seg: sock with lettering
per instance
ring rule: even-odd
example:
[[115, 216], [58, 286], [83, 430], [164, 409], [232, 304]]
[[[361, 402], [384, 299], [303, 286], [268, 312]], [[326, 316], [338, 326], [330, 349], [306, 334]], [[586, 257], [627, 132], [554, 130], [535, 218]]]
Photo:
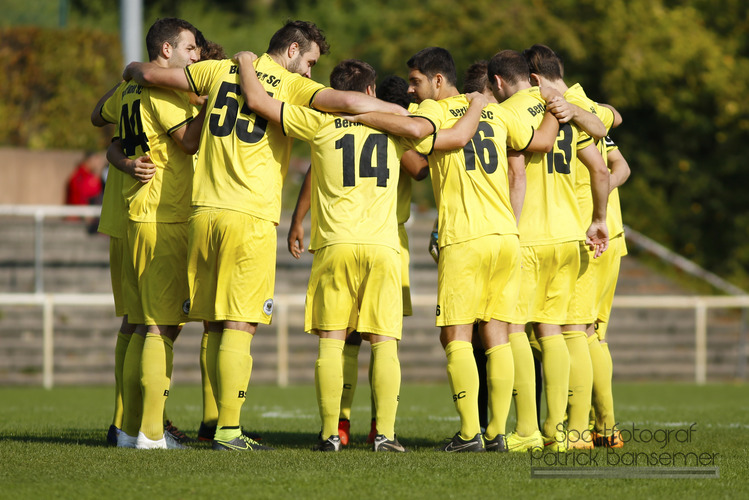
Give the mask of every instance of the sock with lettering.
[[162, 335], [148, 332], [145, 339], [141, 359], [141, 382], [143, 394], [143, 414], [140, 427], [140, 431], [148, 438], [152, 440], [158, 440], [162, 438], [164, 433], [164, 406], [169, 393], [173, 363], [173, 344], [172, 340]]
[[221, 340], [217, 357], [217, 382], [218, 396], [217, 400], [219, 413], [217, 423], [218, 428], [227, 427], [232, 428], [229, 434], [217, 432], [217, 436], [223, 436], [232, 438], [220, 440], [231, 440], [241, 435], [240, 422], [241, 408], [245, 401], [252, 368], [252, 358], [250, 352], [251, 343], [253, 335], [248, 332], [230, 329], [224, 329], [221, 336]]
[[451, 341], [445, 348], [447, 359], [447, 373], [453, 399], [461, 421], [461, 427], [460, 434], [462, 439], [467, 440], [473, 439], [476, 434], [480, 433], [480, 423], [478, 413], [478, 391], [479, 385], [478, 372], [473, 354], [473, 347], [470, 342], [462, 341]]

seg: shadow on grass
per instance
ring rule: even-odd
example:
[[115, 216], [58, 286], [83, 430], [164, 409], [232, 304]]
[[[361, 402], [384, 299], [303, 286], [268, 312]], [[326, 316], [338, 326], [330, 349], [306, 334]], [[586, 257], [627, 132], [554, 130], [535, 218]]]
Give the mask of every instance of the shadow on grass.
[[[51, 444], [74, 445], [96, 448], [111, 447], [106, 440], [106, 433], [99, 430], [70, 428], [54, 434], [34, 433], [28, 433], [0, 436], [0, 443], [7, 442], [17, 442], [31, 444]], [[287, 449], [310, 450], [317, 443], [318, 435], [306, 432], [267, 431], [257, 433], [261, 435], [258, 442], [268, 446]], [[407, 449], [433, 449], [444, 443], [422, 438], [410, 439], [406, 437], [399, 439]], [[366, 436], [355, 436], [346, 448], [351, 449], [371, 450], [372, 445], [365, 442]], [[198, 441], [196, 436], [187, 435], [192, 441], [186, 444], [189, 448], [200, 449], [211, 449], [211, 441]]]

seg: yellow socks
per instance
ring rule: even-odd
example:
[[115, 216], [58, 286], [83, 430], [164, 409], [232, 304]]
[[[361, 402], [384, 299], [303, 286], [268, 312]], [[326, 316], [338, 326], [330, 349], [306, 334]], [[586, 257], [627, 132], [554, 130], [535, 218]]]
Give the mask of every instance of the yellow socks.
[[221, 332], [211, 332], [205, 331], [201, 339], [200, 361], [201, 376], [202, 388], [203, 412], [202, 422], [208, 426], [215, 426], [218, 419], [218, 408], [216, 398], [218, 393], [217, 380], [217, 369], [216, 364], [221, 338]]
[[526, 332], [516, 332], [509, 335], [514, 365], [514, 374], [513, 393], [516, 411], [517, 422], [515, 431], [519, 436], [527, 437], [538, 430], [536, 399], [535, 370], [531, 348]]
[[556, 436], [557, 432], [561, 431], [564, 415], [567, 407], [570, 365], [570, 356], [562, 334], [538, 338], [542, 353], [542, 359], [544, 382], [544, 387], [546, 392], [547, 416], [543, 426], [542, 433], [549, 438]]
[[123, 373], [124, 361], [131, 334], [125, 334], [118, 332], [115, 350], [115, 400], [114, 413], [112, 423], [117, 428], [122, 428], [123, 410]]
[[[237, 437], [241, 434], [240, 423], [241, 408], [245, 401], [252, 368], [252, 358], [250, 354], [250, 348], [253, 335], [247, 332], [229, 329], [224, 329], [221, 338], [217, 359], [217, 382], [218, 396], [217, 400], [219, 412], [217, 424], [219, 428], [216, 435], [216, 439], [228, 441]], [[231, 427], [231, 433], [219, 433], [221, 427]]]
[[163, 419], [165, 403], [169, 393], [173, 363], [173, 343], [171, 339], [155, 333], [147, 333], [142, 351], [141, 364], [141, 380], [143, 395], [143, 413], [140, 430], [148, 439], [157, 440], [162, 438], [164, 433], [164, 423]]
[[506, 423], [511, 404], [513, 388], [514, 370], [513, 354], [509, 343], [493, 346], [486, 351], [487, 363], [487, 374], [489, 397], [489, 406], [491, 410], [491, 418], [486, 430], [486, 439], [493, 439], [499, 434], [506, 434]]
[[568, 429], [571, 441], [583, 440], [589, 441], [588, 425], [593, 381], [593, 371], [586, 333], [581, 331], [564, 331], [563, 336], [569, 352], [570, 362], [569, 396], [568, 401]]
[[351, 408], [357, 384], [358, 376], [358, 357], [360, 345], [345, 344], [343, 348], [343, 389], [340, 404], [340, 413], [339, 418], [350, 420]]
[[593, 390], [593, 396], [592, 401], [595, 412], [596, 421], [595, 428], [597, 432], [606, 436], [612, 435], [616, 423], [614, 413], [614, 407], [612, 385], [612, 365], [607, 343], [600, 344], [597, 336], [595, 335], [588, 338], [588, 344], [594, 369]]
[[390, 440], [395, 440], [394, 426], [398, 405], [401, 380], [401, 370], [398, 355], [398, 343], [395, 339], [371, 344], [373, 372], [372, 390], [376, 409], [376, 419], [377, 433], [385, 435]]
[[339, 414], [343, 381], [343, 357], [344, 341], [330, 338], [320, 338], [318, 356], [315, 366], [315, 384], [319, 410], [322, 422], [321, 438], [325, 440], [334, 435], [338, 435], [338, 418]]
[[453, 399], [461, 420], [461, 439], [470, 440], [480, 432], [480, 424], [478, 412], [478, 396], [479, 384], [478, 373], [474, 357], [472, 343], [464, 341], [451, 341], [445, 348], [447, 359], [447, 372]]
[[143, 403], [141, 385], [141, 358], [145, 337], [139, 334], [132, 334], [123, 361], [123, 416], [121, 429], [129, 436], [133, 437], [137, 437], [141, 424]]

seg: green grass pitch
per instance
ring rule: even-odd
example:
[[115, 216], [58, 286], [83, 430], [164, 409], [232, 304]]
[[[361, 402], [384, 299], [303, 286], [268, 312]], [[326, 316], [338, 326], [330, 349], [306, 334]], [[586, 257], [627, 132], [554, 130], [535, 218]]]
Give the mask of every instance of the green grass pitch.
[[[320, 426], [313, 387], [251, 387], [243, 412], [243, 426], [262, 433], [265, 443], [276, 447], [276, 451], [249, 453], [214, 452], [202, 443], [189, 450], [127, 450], [105, 447], [104, 440], [112, 409], [113, 389], [108, 387], [65, 387], [47, 391], [37, 388], [0, 388], [0, 498], [332, 498], [710, 498], [746, 498], [749, 485], [749, 385], [616, 384], [617, 416], [623, 429], [630, 429], [640, 442], [629, 441], [616, 457], [622, 462], [637, 460], [636, 465], [645, 466], [649, 457], [658, 456], [658, 467], [693, 466], [693, 461], [674, 463], [690, 452], [704, 460], [698, 467], [718, 467], [719, 478], [572, 478], [532, 479], [530, 454], [443, 454], [432, 450], [458, 430], [458, 420], [446, 385], [409, 385], [403, 386], [396, 430], [402, 443], [412, 451], [407, 454], [374, 454], [363, 442], [369, 427], [369, 393], [362, 383], [355, 399], [352, 418], [352, 444], [336, 455], [310, 452]], [[175, 386], [167, 404], [169, 415], [179, 427], [194, 437], [201, 417], [200, 387]], [[606, 467], [602, 473], [615, 472], [600, 449], [599, 456], [575, 454], [577, 471], [595, 464]], [[560, 466], [564, 458], [547, 456], [535, 465]], [[512, 415], [507, 428], [515, 426]]]

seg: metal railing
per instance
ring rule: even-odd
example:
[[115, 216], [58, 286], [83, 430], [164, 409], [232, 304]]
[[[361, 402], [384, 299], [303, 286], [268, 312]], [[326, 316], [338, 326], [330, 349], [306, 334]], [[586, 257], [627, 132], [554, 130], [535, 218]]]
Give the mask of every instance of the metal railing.
[[[703, 296], [617, 296], [614, 300], [614, 308], [685, 309], [693, 309], [695, 316], [695, 333], [694, 340], [695, 350], [694, 371], [696, 384], [705, 384], [707, 377], [707, 315], [708, 309], [734, 308], [749, 309], [749, 296], [727, 297]], [[56, 305], [77, 306], [113, 306], [112, 296], [108, 294], [0, 294], [0, 305], [34, 305], [41, 306], [43, 310], [42, 380], [45, 388], [52, 388], [54, 384], [54, 309]], [[304, 307], [305, 294], [287, 294], [275, 296], [274, 322], [277, 326], [276, 345], [278, 359], [277, 374], [277, 382], [279, 386], [287, 386], [289, 382], [289, 308], [294, 307]], [[417, 306], [432, 306], [436, 304], [436, 295], [428, 294], [412, 295], [412, 305]], [[740, 353], [743, 357], [748, 353]]]
[[99, 217], [101, 212], [101, 205], [81, 206], [35, 205], [0, 205], [0, 216], [34, 217], [34, 290], [37, 295], [44, 292], [44, 239], [43, 222], [48, 217]]

